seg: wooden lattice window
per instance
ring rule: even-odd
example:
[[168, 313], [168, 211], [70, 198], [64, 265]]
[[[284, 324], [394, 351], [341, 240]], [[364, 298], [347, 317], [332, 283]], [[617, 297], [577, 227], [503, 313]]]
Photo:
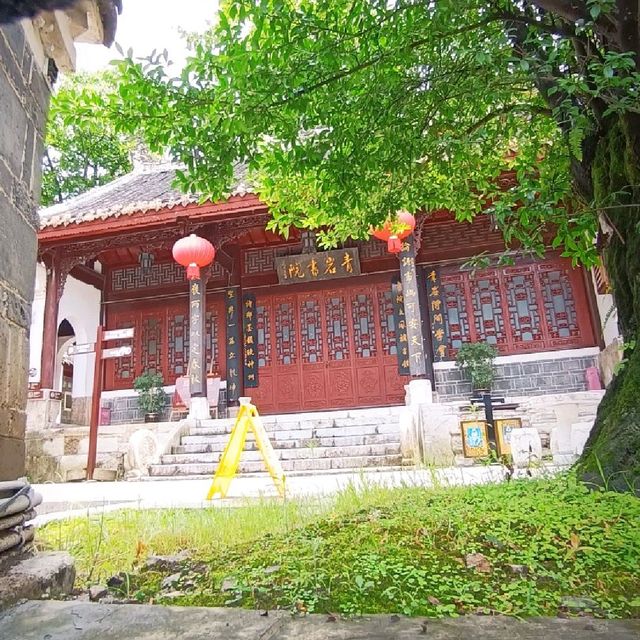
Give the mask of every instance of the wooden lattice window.
[[345, 299], [343, 296], [330, 294], [325, 300], [326, 310], [327, 338], [329, 359], [333, 361], [344, 360], [349, 357], [349, 342]]
[[168, 319], [168, 363], [170, 380], [187, 374], [187, 369], [189, 357], [189, 319], [185, 311], [170, 313]]
[[313, 364], [323, 361], [323, 340], [322, 321], [319, 301], [315, 298], [300, 301], [300, 324], [301, 346], [302, 358], [304, 363]]
[[207, 311], [205, 315], [205, 364], [208, 370], [220, 372], [223, 364], [220, 360], [220, 355], [218, 329], [218, 314], [212, 311]]
[[141, 373], [147, 372], [153, 374], [160, 373], [164, 376], [165, 373], [162, 360], [164, 344], [163, 319], [160, 315], [150, 315], [148, 316], [143, 316], [141, 326]]
[[454, 357], [461, 345], [467, 342], [485, 341], [496, 346], [501, 353], [505, 354], [579, 347], [592, 345], [594, 341], [581, 271], [572, 268], [568, 261], [558, 258], [554, 260], [472, 272], [452, 268], [442, 273], [441, 280], [444, 296], [449, 357]]
[[275, 333], [276, 345], [276, 351], [278, 363], [282, 365], [288, 365], [295, 364], [297, 360], [296, 345], [296, 325], [295, 312], [292, 301], [287, 301], [276, 304], [276, 329]]
[[364, 293], [356, 293], [351, 300], [352, 319], [354, 330], [354, 343], [356, 356], [360, 358], [366, 358], [375, 357], [377, 352], [375, 323], [374, 316], [374, 304], [371, 296]]
[[380, 316], [380, 322], [383, 351], [385, 355], [397, 355], [397, 331], [394, 312], [392, 293], [390, 289], [388, 290], [378, 290], [378, 301]]
[[257, 353], [258, 367], [266, 367], [271, 365], [271, 344], [270, 309], [267, 305], [258, 304], [256, 307], [256, 317], [255, 317], [257, 336], [257, 342], [256, 349]]

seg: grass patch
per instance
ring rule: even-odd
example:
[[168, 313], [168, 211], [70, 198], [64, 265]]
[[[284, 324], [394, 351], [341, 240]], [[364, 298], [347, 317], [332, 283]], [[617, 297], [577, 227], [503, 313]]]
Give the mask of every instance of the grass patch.
[[[259, 607], [348, 614], [391, 613], [439, 617], [472, 613], [498, 613], [520, 616], [557, 615], [564, 597], [582, 598], [581, 606], [602, 617], [640, 617], [640, 500], [631, 495], [587, 490], [571, 476], [552, 479], [516, 481], [498, 485], [426, 489], [414, 487], [387, 489], [366, 487], [344, 491], [332, 502], [262, 503], [244, 508], [170, 511], [125, 511], [104, 516], [51, 524], [40, 531], [39, 539], [48, 546], [68, 550], [78, 558], [81, 580], [95, 583], [118, 571], [128, 573], [119, 594], [139, 600], [188, 605]], [[147, 553], [171, 554], [185, 549], [191, 550], [191, 559], [184, 562], [170, 585], [161, 586], [166, 574], [139, 569]]]

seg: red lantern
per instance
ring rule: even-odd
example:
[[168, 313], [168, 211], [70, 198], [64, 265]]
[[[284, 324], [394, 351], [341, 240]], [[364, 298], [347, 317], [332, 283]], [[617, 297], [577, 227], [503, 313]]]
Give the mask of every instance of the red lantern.
[[209, 241], [194, 234], [179, 240], [174, 244], [172, 251], [173, 257], [178, 263], [186, 268], [187, 279], [192, 280], [200, 278], [200, 268], [209, 265], [213, 260], [215, 256], [215, 249]]
[[382, 228], [376, 229], [372, 231], [373, 235], [380, 240], [387, 241], [388, 249], [390, 253], [399, 254], [402, 248], [402, 240], [410, 235], [414, 231], [416, 222], [414, 216], [405, 210], [403, 210], [397, 213], [393, 226], [399, 229], [392, 233], [392, 226], [390, 221], [385, 222]]
[[399, 231], [397, 235], [401, 239], [405, 238], [412, 234], [415, 228], [416, 224], [415, 218], [412, 214], [405, 210], [402, 210], [397, 213], [396, 222], [403, 226], [403, 229]]

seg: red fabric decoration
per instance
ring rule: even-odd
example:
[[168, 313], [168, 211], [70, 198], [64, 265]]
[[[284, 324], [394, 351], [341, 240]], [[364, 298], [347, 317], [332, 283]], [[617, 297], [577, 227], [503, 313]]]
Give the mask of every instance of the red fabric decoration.
[[397, 254], [402, 250], [402, 242], [398, 235], [391, 235], [388, 239], [387, 243], [388, 245], [388, 250], [390, 253]]
[[378, 239], [383, 241], [387, 241], [391, 235], [390, 222], [386, 221], [382, 228], [376, 229], [372, 229], [371, 233]]
[[192, 234], [187, 237], [179, 240], [175, 243], [172, 250], [173, 258], [181, 265], [187, 268], [186, 276], [190, 280], [198, 279], [200, 276], [200, 268], [208, 265], [215, 259], [215, 249], [209, 241], [194, 234]]
[[396, 254], [400, 253], [402, 246], [402, 240], [410, 235], [414, 231], [416, 223], [415, 218], [412, 214], [404, 210], [397, 213], [394, 223], [394, 227], [400, 227], [398, 231], [393, 232], [391, 228], [392, 224], [389, 220], [380, 228], [376, 229], [372, 229], [371, 233], [377, 238], [387, 242], [388, 252]]

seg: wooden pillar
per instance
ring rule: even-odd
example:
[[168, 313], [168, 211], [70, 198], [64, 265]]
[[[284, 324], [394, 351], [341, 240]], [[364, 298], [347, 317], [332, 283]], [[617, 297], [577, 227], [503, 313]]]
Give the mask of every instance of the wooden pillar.
[[426, 318], [421, 309], [415, 259], [416, 255], [413, 234], [403, 241], [401, 251], [399, 255], [401, 280], [402, 286], [409, 354], [409, 368], [412, 378], [427, 378], [427, 353], [425, 349], [423, 337], [424, 333], [423, 323]]
[[205, 288], [202, 278], [189, 281], [190, 340], [189, 345], [189, 359], [190, 393], [191, 397], [206, 397], [207, 390], [206, 385], [205, 340]]
[[55, 363], [57, 348], [57, 336], [59, 303], [66, 278], [62, 268], [61, 259], [57, 252], [48, 260], [46, 275], [46, 290], [42, 349], [41, 358], [41, 371], [40, 382], [43, 389], [53, 389]]

